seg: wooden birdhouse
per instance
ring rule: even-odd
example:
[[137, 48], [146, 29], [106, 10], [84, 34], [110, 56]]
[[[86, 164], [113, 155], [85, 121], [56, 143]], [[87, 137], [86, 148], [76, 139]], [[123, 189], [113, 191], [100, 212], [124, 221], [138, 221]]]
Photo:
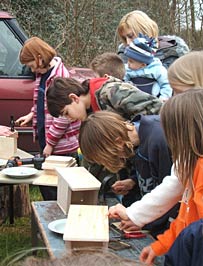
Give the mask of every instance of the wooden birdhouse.
[[66, 215], [71, 204], [93, 205], [97, 204], [98, 198], [98, 194], [101, 184], [86, 168], [82, 167], [71, 167], [69, 168], [56, 168], [56, 172], [58, 176], [57, 197], [57, 202], [59, 206]]
[[80, 248], [91, 247], [104, 249], [108, 249], [109, 235], [109, 231], [108, 210], [108, 206], [78, 205], [70, 205], [65, 230], [63, 237], [68, 253], [71, 253], [71, 250], [75, 248]]

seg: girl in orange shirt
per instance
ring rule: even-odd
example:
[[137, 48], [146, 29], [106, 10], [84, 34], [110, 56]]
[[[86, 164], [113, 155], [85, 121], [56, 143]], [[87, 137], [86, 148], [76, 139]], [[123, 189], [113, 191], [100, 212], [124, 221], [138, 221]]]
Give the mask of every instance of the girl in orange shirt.
[[178, 216], [171, 224], [169, 229], [165, 233], [158, 236], [158, 240], [143, 249], [140, 256], [140, 260], [148, 265], [152, 265], [155, 258], [157, 256], [165, 254], [170, 248], [181, 231], [191, 223], [198, 220], [203, 217], [203, 135], [203, 110], [202, 106], [203, 98], [203, 89], [201, 88], [197, 89], [189, 90], [181, 94], [175, 96], [168, 100], [163, 106], [161, 112], [161, 120], [168, 144], [171, 150], [176, 172], [180, 180], [183, 184], [185, 188]]

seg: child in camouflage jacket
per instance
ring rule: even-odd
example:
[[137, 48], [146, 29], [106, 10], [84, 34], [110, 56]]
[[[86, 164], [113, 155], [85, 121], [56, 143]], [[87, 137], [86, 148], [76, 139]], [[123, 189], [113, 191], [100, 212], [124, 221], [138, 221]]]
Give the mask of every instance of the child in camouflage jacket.
[[107, 110], [117, 112], [123, 117], [129, 120], [133, 119], [138, 114], [158, 114], [162, 104], [158, 98], [154, 96], [141, 91], [133, 85], [122, 81], [116, 78], [109, 76], [110, 77], [95, 78], [85, 81], [81, 84], [76, 80], [69, 78], [56, 78], [51, 85], [47, 93], [47, 103], [50, 114], [55, 117], [64, 116], [72, 120], [84, 120], [87, 116], [88, 113], [100, 110]]

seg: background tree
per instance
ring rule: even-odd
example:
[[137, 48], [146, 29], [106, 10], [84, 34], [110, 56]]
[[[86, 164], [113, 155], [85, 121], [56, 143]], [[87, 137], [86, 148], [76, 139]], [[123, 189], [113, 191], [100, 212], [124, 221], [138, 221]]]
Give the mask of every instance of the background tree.
[[189, 45], [191, 49], [203, 48], [202, 24], [197, 29], [197, 20], [203, 22], [203, 5], [201, 0], [137, 0], [133, 1], [125, 0], [114, 0], [110, 1], [104, 0], [45, 0], [42, 2], [38, 0], [2, 0], [0, 4], [0, 9], [8, 11], [15, 15], [29, 37], [35, 35], [39, 36], [56, 48], [58, 52], [67, 65], [88, 67], [89, 63], [96, 54], [102, 53], [108, 51], [116, 51], [119, 41], [115, 34], [117, 26], [122, 16], [131, 11], [137, 9], [144, 11], [158, 23], [160, 31], [160, 35], [167, 34], [175, 34], [182, 37]]

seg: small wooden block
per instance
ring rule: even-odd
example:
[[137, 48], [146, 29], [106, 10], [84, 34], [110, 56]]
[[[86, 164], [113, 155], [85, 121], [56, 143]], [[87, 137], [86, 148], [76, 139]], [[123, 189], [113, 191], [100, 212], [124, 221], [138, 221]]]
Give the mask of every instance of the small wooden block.
[[45, 161], [42, 165], [42, 169], [48, 174], [56, 174], [55, 168], [58, 167], [72, 167], [77, 166], [77, 163], [75, 158], [67, 156], [60, 156], [50, 155], [52, 156], [47, 157]]
[[17, 151], [17, 139], [15, 134], [12, 136], [8, 137], [4, 136], [0, 136], [0, 158], [4, 159], [8, 159], [13, 156], [14, 156]]
[[42, 169], [47, 170], [55, 170], [56, 167], [72, 167], [76, 165], [76, 161], [74, 161], [70, 164], [58, 164], [54, 163], [56, 164], [50, 163], [46, 163], [45, 161], [42, 165]]
[[97, 204], [98, 198], [98, 194], [101, 184], [86, 168], [82, 167], [68, 167], [64, 168], [55, 168], [58, 175], [57, 202], [59, 206], [66, 215], [67, 215], [70, 204], [78, 204], [93, 205]]
[[68, 165], [72, 163], [72, 162], [76, 159], [70, 156], [64, 156], [50, 155], [50, 156], [46, 158], [45, 163], [57, 164], [61, 164]]
[[104, 249], [108, 248], [109, 236], [108, 208], [108, 206], [79, 205], [70, 205], [69, 211], [65, 228], [65, 232], [63, 236], [68, 253], [71, 253], [71, 250], [75, 248], [88, 247], [100, 247]]

